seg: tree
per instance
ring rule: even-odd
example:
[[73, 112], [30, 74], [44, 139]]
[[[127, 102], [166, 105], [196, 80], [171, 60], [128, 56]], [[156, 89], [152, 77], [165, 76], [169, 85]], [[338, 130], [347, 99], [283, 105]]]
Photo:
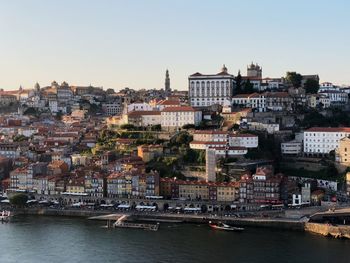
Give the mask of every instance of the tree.
[[122, 129], [131, 130], [135, 130], [135, 126], [132, 124], [124, 124], [119, 127]]
[[27, 203], [28, 197], [27, 195], [22, 193], [19, 193], [14, 195], [9, 199], [11, 204], [17, 207], [22, 207]]
[[252, 93], [254, 92], [254, 88], [252, 83], [251, 83], [249, 79], [248, 78], [244, 85], [244, 88], [243, 93], [248, 94]]
[[26, 115], [37, 115], [38, 113], [38, 112], [35, 108], [31, 107], [30, 107], [26, 109], [23, 114]]
[[314, 79], [307, 79], [304, 85], [306, 93], [309, 93], [314, 94], [318, 92], [319, 86], [319, 81], [318, 81]]
[[241, 70], [239, 70], [237, 75], [235, 79], [236, 85], [236, 94], [241, 94], [242, 92], [242, 77], [240, 71]]
[[152, 131], [161, 131], [161, 125], [159, 124], [155, 124], [157, 125], [152, 125], [151, 128]]
[[107, 94], [114, 94], [115, 93], [114, 89], [110, 88], [109, 87], [106, 91]]
[[195, 129], [195, 125], [193, 124], [185, 124], [185, 126], [184, 124], [182, 128], [187, 130], [190, 129]]
[[286, 81], [290, 83], [295, 88], [299, 88], [301, 85], [302, 79], [302, 75], [298, 73], [294, 72], [287, 72], [286, 75]]

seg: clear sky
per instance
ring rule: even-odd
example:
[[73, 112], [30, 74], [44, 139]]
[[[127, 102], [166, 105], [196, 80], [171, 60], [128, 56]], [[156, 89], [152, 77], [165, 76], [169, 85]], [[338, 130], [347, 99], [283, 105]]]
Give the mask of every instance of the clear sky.
[[49, 85], [53, 80], [60, 82], [65, 81], [73, 85], [94, 85], [117, 90], [126, 87], [137, 89], [146, 88], [162, 88], [164, 84], [165, 70], [169, 69], [172, 89], [187, 89], [187, 76], [195, 72], [217, 73], [225, 62], [230, 73], [235, 75], [239, 69], [245, 75], [247, 66], [251, 61], [258, 62], [263, 68], [263, 76], [278, 77], [285, 75], [285, 71], [295, 71], [305, 74], [319, 74], [322, 81], [329, 81], [339, 84], [350, 84], [350, 1], [344, 0], [295, 0], [291, 1], [275, 0], [226, 1], [184, 0], [131, 0], [127, 1], [87, 0], [30, 0], [0, 0], [0, 89], [15, 89], [20, 85], [30, 89], [37, 80], [41, 86]]

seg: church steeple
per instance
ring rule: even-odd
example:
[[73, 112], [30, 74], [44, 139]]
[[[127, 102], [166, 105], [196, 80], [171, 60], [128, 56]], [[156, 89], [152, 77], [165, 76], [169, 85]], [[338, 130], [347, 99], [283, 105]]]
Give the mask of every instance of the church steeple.
[[171, 92], [170, 84], [170, 80], [169, 73], [168, 69], [166, 70], [165, 83], [165, 91], [167, 92]]

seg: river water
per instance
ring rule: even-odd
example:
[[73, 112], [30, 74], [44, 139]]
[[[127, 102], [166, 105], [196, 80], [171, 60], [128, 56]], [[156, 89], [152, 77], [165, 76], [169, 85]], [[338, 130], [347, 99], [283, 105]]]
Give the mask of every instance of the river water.
[[79, 262], [170, 262], [237, 262], [244, 263], [269, 262], [295, 262], [299, 263], [308, 262], [325, 262], [350, 263], [350, 241], [325, 238], [321, 236], [305, 233], [256, 228], [247, 228], [243, 233], [213, 231], [205, 225], [185, 224], [162, 224], [157, 232], [129, 229], [109, 229], [103, 228], [103, 222], [90, 221], [83, 219], [56, 217], [28, 216], [14, 218], [13, 223], [0, 224], [0, 263], [15, 262], [46, 262], [50, 263]]

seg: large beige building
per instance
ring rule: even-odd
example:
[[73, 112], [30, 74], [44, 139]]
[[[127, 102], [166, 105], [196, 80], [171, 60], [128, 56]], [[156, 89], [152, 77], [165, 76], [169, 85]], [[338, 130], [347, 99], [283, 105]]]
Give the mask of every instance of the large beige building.
[[336, 150], [336, 161], [341, 165], [346, 166], [350, 166], [350, 138], [348, 137], [346, 137], [339, 140], [339, 145], [337, 149]]

